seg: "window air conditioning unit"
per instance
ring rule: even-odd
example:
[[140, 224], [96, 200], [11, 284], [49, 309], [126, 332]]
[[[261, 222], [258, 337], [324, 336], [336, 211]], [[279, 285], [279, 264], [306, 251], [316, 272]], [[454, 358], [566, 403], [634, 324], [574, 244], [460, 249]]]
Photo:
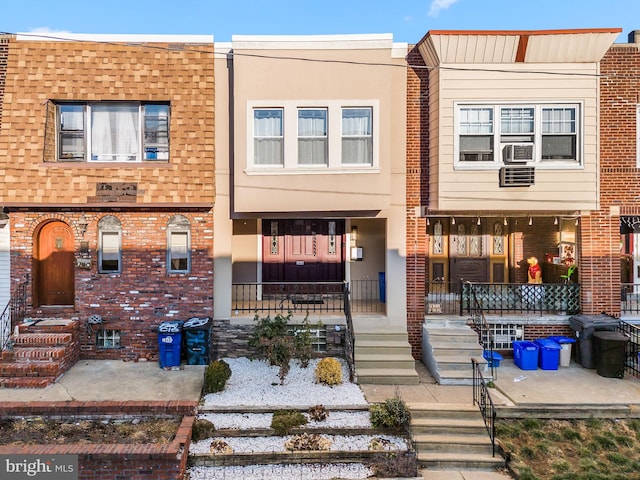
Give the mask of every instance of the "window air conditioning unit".
[[527, 187], [535, 184], [535, 168], [526, 166], [508, 165], [510, 166], [501, 167], [499, 171], [499, 187]]
[[524, 163], [533, 161], [533, 143], [510, 143], [502, 145], [502, 159], [505, 164]]

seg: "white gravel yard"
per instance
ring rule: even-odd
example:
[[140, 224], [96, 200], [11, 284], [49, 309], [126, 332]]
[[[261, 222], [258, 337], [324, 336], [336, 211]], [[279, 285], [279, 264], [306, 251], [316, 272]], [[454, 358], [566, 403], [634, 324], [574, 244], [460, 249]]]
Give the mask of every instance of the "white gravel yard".
[[[207, 420], [212, 423], [216, 429], [236, 429], [240, 430], [253, 429], [266, 429], [270, 428], [273, 414], [269, 413], [264, 414], [260, 413], [237, 413], [233, 414], [221, 413], [206, 413], [198, 415], [198, 418]], [[343, 411], [329, 411], [328, 417], [322, 421], [313, 421], [308, 419], [308, 414], [303, 412], [309, 421], [304, 427], [307, 428], [367, 428], [371, 427], [370, 417], [368, 411], [349, 412]]]
[[[356, 451], [369, 450], [369, 445], [372, 439], [377, 438], [382, 438], [389, 442], [383, 450], [407, 450], [407, 444], [404, 438], [394, 436], [384, 435], [352, 435], [348, 436], [338, 435], [323, 435], [323, 437], [331, 441], [330, 451]], [[284, 445], [292, 436], [270, 436], [268, 437], [216, 437], [215, 440], [221, 440], [231, 447], [234, 453], [264, 453], [283, 452], [287, 451]], [[210, 453], [210, 447], [213, 439], [209, 438], [198, 442], [191, 443], [189, 450], [189, 454], [206, 454]]]
[[342, 365], [343, 375], [343, 384], [335, 386], [329, 386], [315, 383], [315, 370], [318, 360], [312, 360], [307, 368], [301, 368], [296, 360], [291, 362], [291, 368], [285, 380], [284, 385], [280, 385], [277, 367], [271, 366], [264, 360], [251, 360], [245, 357], [234, 359], [225, 358], [231, 369], [232, 374], [222, 392], [208, 394], [204, 396], [203, 401], [204, 406], [241, 407], [293, 406], [300, 407], [322, 404], [326, 407], [347, 405], [358, 406], [368, 405], [363, 393], [357, 384], [350, 383], [346, 364]]

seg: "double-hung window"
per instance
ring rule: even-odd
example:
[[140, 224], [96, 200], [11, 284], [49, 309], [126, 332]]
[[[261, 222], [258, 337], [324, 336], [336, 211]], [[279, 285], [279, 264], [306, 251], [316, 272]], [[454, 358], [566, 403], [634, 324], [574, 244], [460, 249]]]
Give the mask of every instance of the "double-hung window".
[[167, 231], [167, 273], [186, 273], [190, 272], [191, 266], [191, 252], [190, 223], [188, 219], [181, 215], [175, 215], [169, 221]]
[[259, 165], [283, 165], [284, 135], [283, 112], [283, 108], [260, 108], [254, 110], [254, 164]]
[[117, 102], [96, 102], [94, 103], [61, 103], [57, 105], [58, 133], [58, 161], [119, 162], [168, 161], [169, 157], [169, 103]]
[[372, 108], [342, 108], [342, 164], [372, 165], [373, 159], [372, 114]]
[[581, 165], [580, 146], [581, 142], [580, 119], [580, 104], [499, 104], [497, 105], [460, 105], [456, 106], [457, 154], [456, 165], [461, 167], [478, 165], [487, 166], [517, 163], [531, 165], [536, 164]]
[[328, 160], [327, 125], [327, 108], [318, 109], [302, 108], [298, 110], [298, 165], [327, 165]]

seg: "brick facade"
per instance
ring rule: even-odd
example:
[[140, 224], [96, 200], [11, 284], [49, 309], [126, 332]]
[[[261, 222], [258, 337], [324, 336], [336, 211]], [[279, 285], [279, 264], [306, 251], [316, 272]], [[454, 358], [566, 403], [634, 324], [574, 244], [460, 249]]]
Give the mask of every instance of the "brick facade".
[[406, 245], [407, 253], [407, 329], [414, 358], [421, 359], [422, 335], [422, 325], [424, 321], [427, 274], [428, 239], [425, 218], [417, 214], [416, 209], [428, 203], [428, 179], [429, 91], [429, 75], [424, 62], [417, 49], [411, 47], [407, 58], [409, 64], [418, 68], [409, 68], [407, 74], [407, 114], [406, 191], [407, 225]]
[[[193, 316], [212, 316], [214, 165], [214, 105], [213, 44], [121, 44], [86, 41], [13, 41], [9, 43], [2, 126], [0, 133], [0, 160], [4, 175], [4, 187], [0, 194], [1, 205], [8, 207], [11, 220], [11, 284], [16, 285], [29, 276], [32, 280], [29, 290], [30, 317], [57, 316], [78, 319], [84, 324], [89, 315], [98, 314], [104, 318], [104, 329], [121, 331], [121, 348], [96, 348], [96, 329], [81, 328], [81, 358], [156, 359], [158, 354], [156, 326], [164, 320], [186, 320]], [[170, 149], [168, 162], [56, 162], [55, 101], [91, 101], [168, 102], [170, 106]], [[39, 229], [49, 222], [60, 222], [72, 230], [75, 244], [75, 300], [73, 306], [41, 308], [36, 300], [37, 274], [36, 255]], [[122, 272], [117, 274], [98, 273], [98, 221], [106, 215], [117, 216], [122, 228]], [[190, 223], [191, 268], [189, 273], [167, 273], [166, 262], [168, 220], [175, 215], [186, 217]], [[87, 223], [85, 233], [78, 226], [82, 221]]]

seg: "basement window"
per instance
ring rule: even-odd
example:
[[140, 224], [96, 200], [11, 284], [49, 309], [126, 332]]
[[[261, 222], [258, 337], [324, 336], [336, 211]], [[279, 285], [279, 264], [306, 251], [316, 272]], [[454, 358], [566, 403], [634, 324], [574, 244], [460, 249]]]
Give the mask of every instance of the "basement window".
[[97, 332], [96, 344], [98, 348], [121, 348], [121, 330], [102, 330]]

